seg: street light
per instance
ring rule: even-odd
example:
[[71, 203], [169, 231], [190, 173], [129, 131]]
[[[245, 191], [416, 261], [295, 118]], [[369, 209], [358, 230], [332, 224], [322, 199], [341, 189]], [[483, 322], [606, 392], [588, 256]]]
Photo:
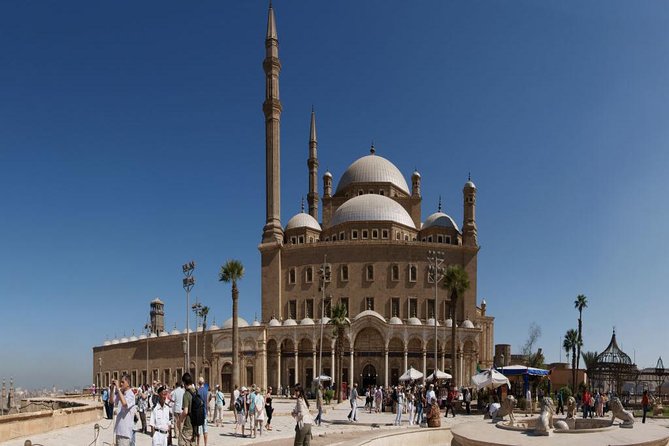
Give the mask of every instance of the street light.
[[[198, 339], [199, 319], [200, 313], [203, 307], [203, 305], [197, 301], [198, 299], [196, 298], [196, 303], [191, 306], [192, 309], [196, 317], [195, 341], [196, 345], [195, 352], [195, 377], [199, 376], [198, 371]], [[204, 332], [203, 335], [204, 337]]]
[[182, 265], [184, 277], [183, 282], [183, 287], [186, 292], [186, 349], [187, 347], [186, 356], [186, 366], [184, 370], [187, 371], [189, 370], [190, 358], [190, 340], [189, 317], [189, 294], [191, 290], [195, 284], [195, 277], [192, 275], [196, 265], [195, 261], [191, 261]]
[[184, 357], [184, 373], [186, 373], [188, 361], [187, 363], [187, 356], [188, 344], [186, 339], [184, 338], [182, 341], [182, 345]]
[[[443, 267], [441, 266], [444, 261], [444, 252], [432, 251], [428, 251], [427, 259], [429, 263], [428, 272], [428, 277], [433, 280], [435, 286], [434, 291], [435, 295], [434, 300], [434, 308], [433, 313], [435, 336], [434, 335], [435, 347], [434, 357], [435, 363], [433, 375], [434, 382], [436, 383], [437, 378], [438, 360], [438, 327], [437, 323], [438, 295], [438, 283], [444, 278], [445, 272]], [[451, 358], [452, 364], [453, 368], [455, 363], [455, 358]]]
[[[326, 284], [331, 281], [331, 265], [327, 263], [327, 255], [324, 255], [324, 260], [322, 265], [319, 270], [320, 280], [321, 280], [322, 302], [322, 308], [320, 324], [320, 343], [319, 362], [319, 366], [318, 387], [320, 391], [321, 378], [323, 373], [322, 362], [322, 352], [323, 348], [322, 344], [323, 340], [323, 334], [324, 324], [323, 322], [325, 310], [325, 294]], [[334, 369], [334, 364], [332, 366]]]
[[148, 321], [143, 328], [146, 330], [146, 381], [144, 384], [148, 384], [149, 370], [149, 340], [151, 332], [151, 325]]

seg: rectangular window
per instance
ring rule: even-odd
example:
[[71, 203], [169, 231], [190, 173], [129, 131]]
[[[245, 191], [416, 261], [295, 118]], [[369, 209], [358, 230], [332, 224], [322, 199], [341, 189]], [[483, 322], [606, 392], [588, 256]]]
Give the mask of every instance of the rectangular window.
[[446, 236], [445, 239], [445, 243], [450, 244], [451, 244], [451, 238], [450, 236]]
[[409, 317], [417, 317], [417, 311], [418, 307], [416, 298], [409, 298]]
[[443, 243], [443, 234], [442, 236], [441, 234], [437, 236], [437, 242], [439, 243]]
[[314, 238], [313, 236], [309, 236], [309, 243], [313, 243], [314, 242]]
[[297, 237], [295, 236], [291, 236], [290, 241], [291, 244], [296, 244], [297, 242]]
[[290, 300], [288, 303], [288, 318], [292, 319], [296, 319], [297, 317], [297, 311], [296, 300]]
[[383, 229], [382, 232], [382, 239], [388, 239], [389, 237], [389, 231], [387, 229]]
[[298, 242], [299, 244], [303, 244], [305, 239], [303, 235], [300, 235], [298, 238]]
[[398, 230], [396, 233], [396, 240], [401, 240], [401, 234]]
[[416, 265], [412, 264], [409, 264], [409, 269], [408, 267], [409, 275], [409, 282], [416, 282], [417, 278], [417, 269]]
[[410, 236], [407, 234], [404, 235], [404, 240], [407, 241], [409, 241], [410, 240]]
[[383, 195], [381, 196], [385, 195], [385, 194], [384, 190], [379, 190], [379, 195]]
[[391, 301], [391, 317], [399, 317], [400, 315], [400, 299], [398, 298], [392, 298]]
[[313, 299], [307, 299], [305, 303], [305, 317], [312, 318], [314, 317], [313, 306], [314, 302]]
[[427, 238], [428, 243], [429, 242], [432, 242], [433, 240], [433, 236], [431, 235], [430, 234]]
[[368, 239], [368, 230], [364, 229], [362, 231], [362, 239]]
[[324, 315], [327, 317], [331, 317], [331, 304], [332, 306], [331, 298], [326, 298], [324, 302]]
[[312, 283], [313, 281], [313, 268], [311, 267], [307, 267], [305, 271], [305, 282], [308, 283]]
[[400, 279], [400, 270], [399, 265], [395, 264], [394, 263], [391, 267], [391, 280], [394, 281], [399, 281]]
[[340, 232], [339, 237], [340, 240], [345, 240], [345, 232]]
[[345, 297], [341, 297], [343, 298], [340, 298], [340, 304], [344, 306], [346, 310], [346, 313], [348, 316], [349, 312], [349, 299]]
[[337, 241], [337, 234], [333, 234], [332, 237], [332, 241]]
[[367, 265], [366, 268], [366, 280], [369, 281], [373, 281], [374, 279], [374, 266], [372, 265]]
[[378, 234], [378, 229], [372, 229], [372, 239], [378, 239], [379, 233]]
[[357, 240], [358, 238], [358, 230], [352, 230], [351, 235], [351, 239], [353, 240]]
[[358, 194], [359, 196], [364, 194], [364, 192], [361, 188], [359, 191], [358, 189]]
[[427, 311], [426, 318], [433, 318], [435, 313], [435, 303], [434, 299], [428, 299], [427, 302]]
[[349, 270], [347, 265], [341, 265], [341, 281], [348, 281], [349, 279]]
[[288, 283], [291, 284], [295, 284], [296, 280], [296, 269], [294, 268], [290, 268], [288, 276]]
[[368, 297], [366, 298], [365, 299], [365, 310], [370, 310], [374, 311], [374, 298], [372, 297]]
[[[131, 374], [131, 385], [134, 386], [138, 386], [137, 375], [137, 371], [132, 371]], [[164, 381], [167, 382], [169, 381]]]

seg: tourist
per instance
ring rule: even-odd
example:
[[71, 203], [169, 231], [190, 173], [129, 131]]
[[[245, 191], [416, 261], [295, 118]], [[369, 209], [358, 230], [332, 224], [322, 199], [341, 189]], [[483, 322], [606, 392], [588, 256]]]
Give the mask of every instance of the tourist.
[[357, 383], [354, 383], [353, 387], [350, 392], [349, 400], [350, 402], [351, 410], [348, 415], [348, 420], [353, 422], [357, 421], [357, 401], [359, 396], [358, 394]]
[[[311, 438], [311, 426], [313, 421], [309, 409], [309, 405], [303, 390], [299, 384], [295, 384], [294, 389], [294, 395], [296, 399], [296, 405], [292, 412], [292, 415], [296, 422], [294, 446], [309, 446]], [[354, 387], [357, 393], [356, 384]]]
[[447, 397], [447, 401], [446, 408], [445, 417], [448, 417], [449, 410], [449, 408], [454, 418], [455, 416], [455, 405], [454, 401], [457, 396], [456, 389], [454, 385], [453, 387], [448, 390]]
[[258, 388], [254, 395], [254, 412], [252, 433], [252, 437], [255, 438], [257, 428], [259, 431], [259, 435], [262, 436], [263, 423], [264, 423], [266, 417], [265, 410], [265, 399], [261, 392], [262, 391]]
[[159, 397], [157, 405], [153, 409], [151, 413], [149, 424], [151, 428], [152, 442], [152, 446], [168, 446], [168, 437], [170, 430], [170, 409], [166, 402], [168, 392], [165, 387], [160, 387], [157, 392]]
[[315, 420], [315, 424], [319, 426], [321, 425], [322, 418], [323, 404], [323, 389], [322, 385], [318, 384], [318, 386], [316, 394], [316, 405], [318, 413], [316, 418]]
[[185, 392], [181, 382], [177, 382], [175, 386], [170, 395], [170, 398], [173, 402], [172, 408], [173, 420], [175, 420], [175, 433], [178, 439], [180, 436], [180, 425], [179, 421], [181, 417], [184, 392]]
[[465, 388], [464, 391], [463, 400], [465, 404], [467, 416], [471, 414], [471, 404], [472, 396], [471, 391], [467, 388]]
[[646, 419], [646, 414], [649, 409], [649, 400], [648, 391], [644, 389], [641, 403], [642, 407], [643, 414], [642, 419], [642, 423], [645, 423]]
[[408, 421], [410, 426], [414, 425], [415, 411], [415, 395], [413, 389], [409, 388], [406, 393], [406, 400], [408, 417]]
[[239, 428], [241, 427], [241, 433], [242, 437], [245, 437], [245, 427], [246, 403], [246, 387], [242, 386], [239, 391], [236, 390], [238, 396], [237, 397], [234, 402], [234, 411], [236, 418], [235, 432], [235, 436], [237, 436], [239, 432]]
[[246, 400], [246, 405], [247, 409], [246, 414], [246, 419], [249, 423], [249, 429], [252, 431], [255, 425], [255, 404], [256, 388], [255, 384], [253, 384], [249, 393], [247, 393]]
[[204, 437], [204, 446], [207, 446], [208, 434], [208, 411], [207, 402], [209, 401], [208, 394], [208, 386], [205, 385], [205, 379], [201, 376], [198, 380], [198, 387], [197, 392], [201, 399], [204, 405], [204, 422], [202, 426], [198, 426], [198, 433], [197, 442], [198, 446], [199, 446], [200, 442], [200, 437]]
[[104, 407], [105, 415], [106, 419], [112, 419], [113, 415], [113, 407], [110, 401], [109, 400], [110, 395], [110, 391], [108, 387], [105, 387], [102, 391], [102, 399]]
[[178, 438], [178, 446], [193, 446], [198, 441], [198, 430], [194, 429], [193, 428], [190, 418], [191, 404], [196, 391], [190, 373], [186, 372], [182, 377], [182, 379], [184, 390], [182, 401], [182, 410], [179, 422], [181, 424], [179, 437]]
[[401, 426], [401, 421], [402, 413], [405, 405], [405, 401], [404, 392], [401, 386], [394, 388], [396, 392], [396, 402], [395, 400], [396, 415], [394, 423], [395, 426]]
[[424, 392], [423, 388], [420, 384], [415, 391], [414, 396], [416, 411], [416, 418], [415, 423], [419, 425], [423, 423], [424, 403], [425, 405]]
[[123, 374], [119, 383], [116, 379], [112, 381], [112, 390], [110, 394], [110, 402], [113, 407], [118, 401], [119, 408], [114, 429], [114, 434], [116, 438], [116, 446], [130, 446], [134, 431], [135, 399], [134, 393], [130, 388], [130, 379], [127, 374]]
[[236, 425], [237, 419], [237, 415], [234, 409], [234, 404], [237, 400], [239, 398], [240, 392], [236, 383], [234, 386], [233, 394], [232, 392], [231, 397], [231, 403], [233, 414], [234, 422]]
[[564, 401], [562, 389], [558, 391], [555, 391], [555, 398], [557, 402], [557, 407], [556, 414], [564, 414]]
[[436, 402], [436, 394], [434, 388], [434, 384], [430, 384], [429, 389], [426, 396], [427, 402], [428, 407], [432, 406], [433, 403]]
[[265, 396], [265, 411], [267, 419], [266, 430], [270, 431], [272, 430], [271, 423], [273, 411], [272, 400], [272, 387], [268, 387], [267, 392]]
[[222, 423], [222, 413], [224, 408], [225, 402], [223, 393], [220, 389], [220, 385], [218, 383], [215, 387], [214, 398], [215, 402], [214, 403], [214, 408], [212, 421], [217, 428], [219, 425], [219, 423]]
[[527, 410], [526, 416], [531, 415], [533, 415], [533, 408], [532, 393], [529, 385], [528, 385], [525, 396], [526, 402], [525, 401], [526, 408], [526, 412]]
[[377, 413], [381, 412], [382, 409], [383, 393], [381, 386], [377, 386], [375, 390], [374, 396], [375, 412]]
[[146, 385], [144, 385], [139, 387], [136, 396], [137, 405], [137, 409], [141, 422], [142, 427], [141, 432], [145, 434], [148, 433], [147, 428], [146, 416], [146, 412], [148, 409], [148, 403], [147, 401], [148, 395], [146, 391]]
[[600, 417], [604, 416], [603, 415], [603, 402], [602, 397], [599, 392], [600, 391], [597, 391], [594, 398], [594, 406], [595, 416]]
[[590, 409], [591, 401], [590, 403], [591, 398], [591, 394], [587, 388], [586, 388], [583, 393], [582, 402], [582, 407], [583, 417], [584, 419], [588, 417], [588, 414]]

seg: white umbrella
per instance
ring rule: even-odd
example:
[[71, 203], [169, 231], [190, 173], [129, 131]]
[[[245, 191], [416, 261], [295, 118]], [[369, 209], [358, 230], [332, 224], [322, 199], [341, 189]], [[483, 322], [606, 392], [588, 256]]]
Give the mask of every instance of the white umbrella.
[[[452, 379], [452, 375], [449, 374], [438, 369], [437, 369], [436, 373], [437, 379]], [[429, 375], [426, 379], [426, 381], [430, 381], [434, 380], [434, 371], [433, 373]]]
[[423, 377], [423, 373], [419, 372], [421, 371], [416, 370], [412, 367], [411, 367], [398, 379], [401, 381], [406, 381], [415, 380], [419, 379]]
[[317, 377], [312, 381], [331, 381], [332, 378], [329, 376], [325, 375], [321, 375]]
[[496, 388], [506, 384], [510, 389], [510, 383], [507, 377], [506, 377], [495, 369], [490, 369], [481, 372], [476, 375], [472, 376], [471, 381], [478, 389], [485, 388]]

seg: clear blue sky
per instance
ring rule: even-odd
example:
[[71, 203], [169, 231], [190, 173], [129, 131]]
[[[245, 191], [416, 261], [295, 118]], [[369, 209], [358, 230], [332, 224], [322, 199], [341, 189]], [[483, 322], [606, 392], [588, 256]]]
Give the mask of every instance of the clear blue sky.
[[[518, 351], [533, 320], [543, 325], [542, 345], [549, 361], [557, 361], [564, 331], [576, 327], [575, 296], [583, 292], [590, 301], [584, 316], [584, 350], [603, 350], [615, 325], [621, 345], [642, 366], [653, 365], [660, 354], [669, 357], [662, 330], [666, 328], [668, 275], [669, 59], [669, 3], [661, 1], [490, 1], [444, 2], [364, 1], [275, 1], [280, 42], [282, 118], [282, 222], [300, 210], [300, 198], [307, 193], [307, 144], [310, 106], [317, 110], [321, 174], [328, 168], [337, 180], [349, 164], [366, 153], [373, 139], [379, 154], [393, 161], [408, 178], [415, 166], [423, 175], [424, 216], [434, 211], [440, 194], [447, 213], [462, 222], [461, 188], [470, 170], [479, 190], [477, 213], [480, 241], [478, 290], [496, 319], [495, 343], [510, 343]], [[0, 220], [0, 299], [1, 308], [0, 377], [14, 375], [23, 387], [82, 385], [91, 381], [92, 346], [140, 330], [147, 318], [150, 300], [158, 296], [166, 302], [168, 329], [185, 327], [181, 264], [195, 258], [197, 283], [192, 295], [208, 305], [219, 323], [231, 316], [230, 288], [216, 280], [220, 266], [228, 257], [242, 260], [247, 274], [240, 284], [240, 314], [248, 320], [260, 315], [259, 243], [264, 219], [263, 57], [267, 2], [12, 1], [0, 4], [0, 186], [5, 193]]]

